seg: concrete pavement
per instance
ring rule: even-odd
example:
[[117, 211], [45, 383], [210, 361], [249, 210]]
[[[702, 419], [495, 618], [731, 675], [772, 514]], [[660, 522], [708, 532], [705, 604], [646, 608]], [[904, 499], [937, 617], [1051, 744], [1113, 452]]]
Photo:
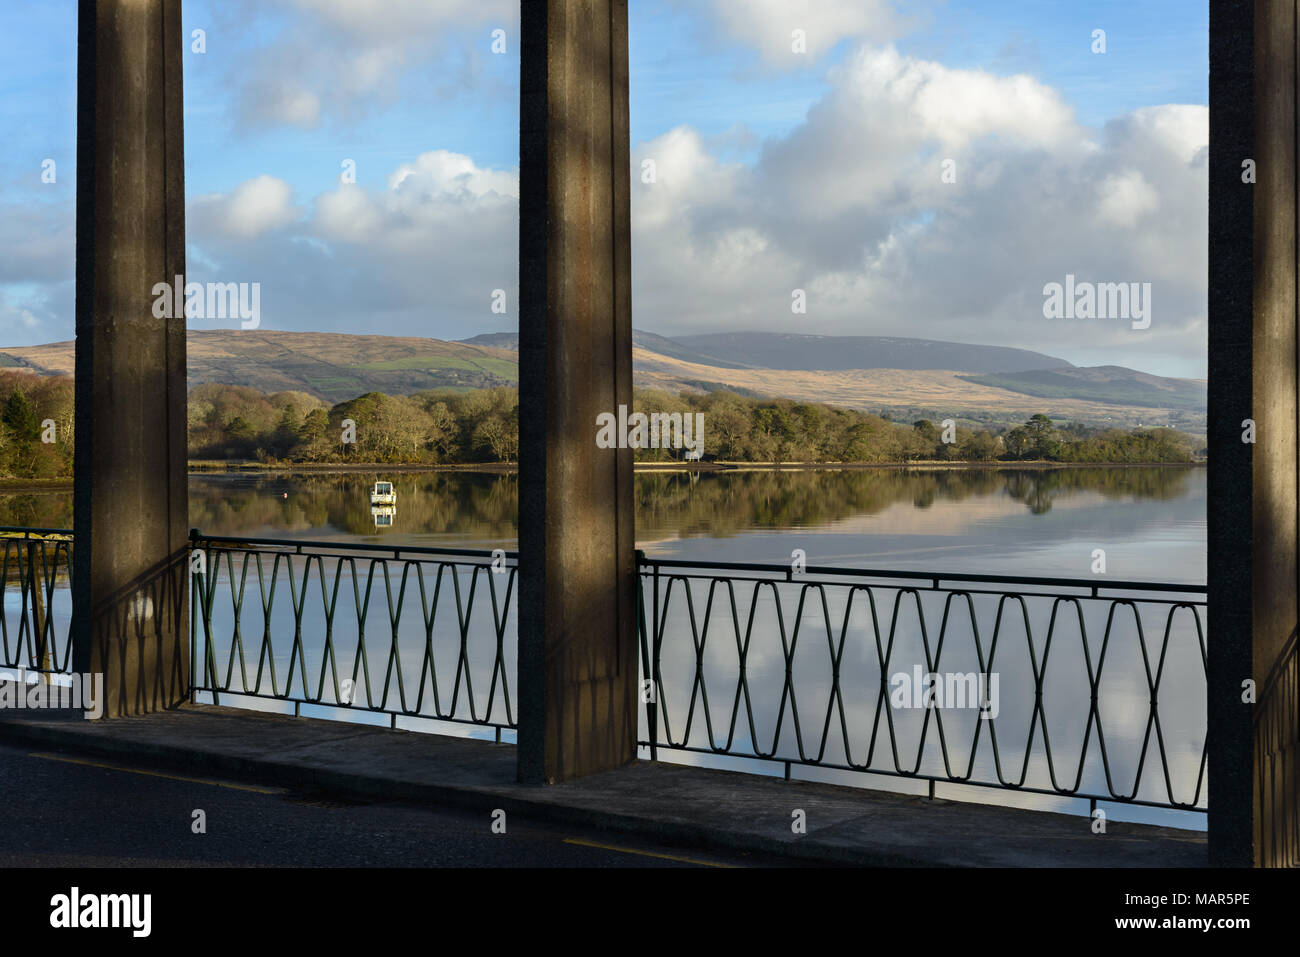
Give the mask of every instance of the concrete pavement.
[[373, 799], [350, 799], [313, 792], [146, 769], [116, 759], [49, 752], [0, 743], [0, 798], [5, 808], [5, 827], [0, 832], [0, 870], [21, 867], [61, 868], [292, 867], [664, 868], [751, 867], [785, 863], [741, 852], [693, 853], [627, 837], [611, 840], [599, 833], [454, 808], [420, 806]]
[[[1110, 821], [1105, 834], [1094, 834], [1085, 817], [943, 800], [647, 761], [575, 781], [542, 788], [517, 784], [514, 745], [196, 704], [160, 714], [96, 721], [61, 711], [0, 711], [0, 742], [21, 743], [30, 748], [128, 760], [135, 766], [152, 766], [323, 793], [486, 813], [498, 808], [515, 818], [647, 839], [678, 847], [719, 851], [745, 851], [795, 860], [893, 866], [957, 866], [1206, 867], [1205, 833]], [[806, 815], [806, 834], [795, 833], [791, 826], [796, 810]]]

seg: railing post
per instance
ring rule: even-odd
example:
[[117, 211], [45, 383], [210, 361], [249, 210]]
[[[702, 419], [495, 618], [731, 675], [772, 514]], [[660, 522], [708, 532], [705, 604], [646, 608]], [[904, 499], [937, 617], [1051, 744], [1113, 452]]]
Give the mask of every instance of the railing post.
[[651, 677], [653, 693], [651, 716], [651, 760], [657, 760], [658, 698], [660, 686], [660, 632], [659, 609], [660, 593], [659, 566], [656, 562], [654, 566], [653, 578], [652, 633], [650, 637], [651, 667]]
[[[196, 590], [192, 593], [191, 614], [191, 633], [195, 634], [196, 618], [202, 618], [204, 640], [202, 672], [202, 680], [191, 680], [191, 698], [196, 699], [198, 689], [205, 688], [211, 694], [213, 705], [220, 705], [220, 694], [215, 666], [211, 614], [210, 589], [215, 588], [217, 560], [211, 548], [204, 547], [203, 574], [191, 576]], [[191, 529], [189, 537], [192, 557], [192, 550], [208, 543], [199, 529]], [[191, 676], [195, 675], [196, 663], [191, 660]], [[197, 654], [197, 646], [193, 645], [191, 654]]]
[[197, 673], [197, 623], [196, 619], [200, 605], [198, 601], [201, 585], [199, 576], [192, 572], [192, 560], [193, 552], [197, 545], [196, 538], [197, 530], [192, 529], [190, 535], [191, 570], [189, 574], [190, 582], [190, 609], [191, 613], [189, 617], [190, 646], [189, 667], [189, 700], [191, 704], [196, 703]]
[[[41, 593], [41, 577], [39, 573], [37, 558], [38, 542], [29, 539], [27, 547], [28, 580], [31, 596], [32, 624], [35, 641], [35, 659], [39, 668], [48, 673], [53, 670], [49, 657], [46, 635], [46, 621]], [[44, 546], [40, 545], [42, 556]]]
[[650, 637], [647, 632], [644, 604], [644, 592], [643, 569], [647, 563], [645, 553], [641, 550], [636, 550], [638, 635], [641, 654], [641, 668], [642, 680], [649, 683], [649, 689], [641, 688], [642, 701], [646, 706], [647, 727], [649, 736], [650, 760], [657, 760], [657, 735], [656, 731], [657, 717], [656, 705], [657, 689], [653, 676], [650, 654]]

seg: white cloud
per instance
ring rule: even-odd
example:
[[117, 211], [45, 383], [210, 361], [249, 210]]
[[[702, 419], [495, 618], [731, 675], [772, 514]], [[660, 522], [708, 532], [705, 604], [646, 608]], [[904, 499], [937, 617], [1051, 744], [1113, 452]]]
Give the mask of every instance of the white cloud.
[[321, 21], [352, 36], [366, 39], [379, 38], [397, 40], [465, 24], [491, 21], [513, 22], [518, 17], [518, 0], [292, 0], [293, 5], [316, 16]]
[[427, 196], [446, 196], [461, 195], [479, 198], [493, 194], [518, 198], [518, 172], [505, 172], [478, 168], [469, 157], [444, 150], [422, 153], [413, 164], [404, 164], [388, 177], [388, 186], [394, 190], [416, 191]]
[[316, 199], [315, 224], [318, 232], [326, 238], [350, 241], [366, 241], [377, 234], [384, 225], [383, 213], [370, 192], [349, 184]]
[[[1188, 376], [1204, 370], [1207, 112], [1204, 107], [1163, 106], [1134, 111], [1097, 132], [1080, 126], [1058, 92], [1030, 78], [954, 69], [884, 50], [862, 49], [831, 75], [831, 89], [790, 134], [766, 143], [754, 167], [727, 167], [711, 154], [695, 132], [681, 128], [642, 146], [637, 155], [657, 158], [661, 182], [651, 187], [634, 179], [634, 289], [638, 325], [666, 334], [749, 328], [851, 335], [899, 335], [1018, 346], [1056, 354], [1107, 352], [1140, 369], [1170, 360]], [[1042, 286], [1070, 273], [1097, 281], [1151, 281], [1155, 308], [1151, 330], [1140, 333], [1119, 322], [1052, 323], [1042, 317]], [[808, 315], [795, 317], [788, 306], [795, 287], [809, 291]], [[957, 183], [941, 181], [943, 159], [956, 160]]]
[[24, 338], [41, 325], [42, 320], [28, 309], [20, 306], [14, 306], [4, 301], [0, 306], [0, 327], [9, 335], [20, 338]]
[[264, 174], [241, 184], [228, 195], [207, 195], [194, 198], [191, 202], [189, 216], [200, 233], [217, 234], [247, 240], [284, 228], [298, 219], [302, 212], [292, 204], [292, 189], [285, 181]]
[[1138, 171], [1131, 170], [1107, 176], [1098, 189], [1098, 217], [1103, 222], [1132, 230], [1147, 214], [1155, 212], [1159, 206], [1159, 195]]
[[904, 57], [892, 48], [859, 50], [831, 74], [832, 90], [810, 110], [806, 122], [785, 138], [766, 144], [761, 164], [767, 175], [779, 181], [791, 200], [811, 214], [829, 215], [853, 206], [888, 213], [901, 199], [904, 206], [949, 197], [936, 169], [945, 158], [955, 160], [960, 181], [966, 173], [978, 173], [1006, 147], [1021, 153], [1027, 149], [1081, 151], [1087, 135], [1074, 122], [1073, 112], [1054, 90], [1023, 76], [998, 77], [982, 71], [950, 69], [933, 62]]
[[[193, 217], [189, 278], [195, 281], [255, 279], [261, 283], [262, 327], [444, 337], [466, 337], [478, 331], [497, 331], [517, 318], [517, 172], [481, 168], [463, 155], [433, 150], [392, 171], [389, 188], [374, 190], [359, 184], [342, 184], [316, 197], [308, 214], [295, 220], [288, 232], [263, 231], [241, 239], [226, 213], [245, 184], [228, 196], [209, 198], [204, 211], [215, 214]], [[495, 289], [506, 289], [509, 313], [504, 317], [490, 312]]]
[[[480, 92], [491, 83], [483, 78], [483, 60], [490, 55], [491, 31], [499, 27], [507, 32], [507, 49], [518, 54], [518, 0], [280, 0], [276, 5], [238, 0], [222, 13], [230, 30], [238, 24], [244, 36], [271, 36], [262, 45], [239, 53], [237, 70], [232, 60], [231, 79], [237, 90], [235, 113], [239, 125], [249, 128], [285, 125], [311, 129], [328, 119], [349, 121], [362, 118], [376, 106], [388, 105], [407, 94], [402, 82], [410, 78], [425, 90], [432, 91], [431, 73], [442, 73], [440, 95], [459, 88], [470, 75], [478, 79], [474, 86]], [[288, 6], [293, 14], [288, 27], [275, 16]]]
[[[881, 41], [891, 39], [900, 32], [901, 21], [887, 0], [712, 0], [715, 17], [735, 38], [757, 50], [769, 65], [790, 68], [806, 65], [807, 60], [818, 58], [843, 40], [853, 38]], [[802, 55], [793, 52], [793, 33], [797, 30], [803, 31], [807, 53]]]
[[72, 339], [75, 324], [71, 316], [73, 284], [70, 280], [27, 290], [21, 296], [0, 286], [0, 347], [42, 344], [51, 341]]
[[[752, 165], [723, 161], [724, 147], [683, 126], [636, 146], [633, 157], [633, 281], [636, 324], [664, 334], [747, 329], [853, 335], [897, 335], [1005, 345], [1186, 375], [1204, 374], [1208, 112], [1204, 107], [1156, 106], [1121, 116], [1099, 131], [1082, 126], [1057, 91], [1031, 78], [954, 69], [885, 49], [863, 49], [829, 75], [830, 88], [796, 129], [766, 142]], [[295, 223], [287, 187], [265, 176], [213, 201], [214, 217], [195, 216], [194, 244], [221, 274], [262, 276], [264, 326], [461, 337], [507, 327], [517, 319], [518, 171], [485, 168], [463, 154], [433, 149], [393, 168], [384, 190], [341, 185], [317, 197], [288, 244], [278, 230]], [[1118, 321], [1051, 322], [1042, 317], [1042, 287], [1069, 274], [1092, 281], [1152, 282], [1155, 307], [1151, 328], [1141, 333]], [[492, 289], [507, 289], [509, 313], [490, 313]], [[791, 291], [808, 292], [808, 315], [791, 314]], [[941, 181], [943, 159], [956, 160], [957, 183]], [[656, 183], [641, 182], [644, 159], [656, 160]]]
[[307, 90], [280, 87], [269, 92], [265, 107], [267, 116], [289, 125], [305, 128], [317, 126], [321, 116], [321, 102], [319, 97]]

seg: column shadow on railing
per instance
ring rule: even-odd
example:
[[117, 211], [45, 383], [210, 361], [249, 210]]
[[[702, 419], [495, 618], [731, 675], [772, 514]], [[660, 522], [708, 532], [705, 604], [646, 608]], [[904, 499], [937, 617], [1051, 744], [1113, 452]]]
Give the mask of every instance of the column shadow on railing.
[[1297, 759], [1300, 755], [1300, 630], [1299, 626], [1291, 635], [1263, 682], [1254, 711], [1256, 788], [1255, 843], [1258, 850], [1257, 865], [1265, 867], [1300, 867], [1300, 784], [1297, 779]]

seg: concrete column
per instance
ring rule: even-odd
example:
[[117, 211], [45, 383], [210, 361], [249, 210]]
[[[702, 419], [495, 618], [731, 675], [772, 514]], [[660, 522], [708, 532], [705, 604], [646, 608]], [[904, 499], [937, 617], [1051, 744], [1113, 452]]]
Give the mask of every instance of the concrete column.
[[[1295, 835], [1298, 817], [1296, 779], [1298, 709], [1294, 644], [1287, 641], [1296, 627], [1300, 530], [1297, 472], [1297, 316], [1299, 308], [1297, 246], [1297, 56], [1297, 0], [1211, 4], [1210, 263], [1209, 286], [1210, 373], [1209, 658], [1210, 862], [1220, 866], [1300, 864]], [[1253, 706], [1243, 699], [1245, 679], [1256, 682], [1258, 699]], [[1254, 443], [1243, 442], [1247, 419], [1254, 421]]]
[[1218, 866], [1250, 866], [1252, 821], [1250, 770], [1253, 750], [1252, 709], [1241, 701], [1241, 682], [1252, 675], [1251, 602], [1252, 525], [1250, 516], [1252, 446], [1242, 442], [1242, 421], [1251, 415], [1253, 203], [1257, 186], [1242, 182], [1243, 162], [1254, 155], [1253, 77], [1254, 25], [1251, 4], [1211, 4], [1210, 72], [1208, 414], [1209, 445], [1207, 539], [1208, 625], [1207, 741], [1209, 786], [1208, 837], [1211, 863]]
[[519, 778], [528, 783], [555, 782], [622, 765], [635, 759], [637, 726], [636, 583], [633, 523], [632, 452], [596, 447], [596, 416], [631, 404], [630, 171], [626, 0], [522, 0], [520, 267]]
[[153, 287], [185, 272], [181, 0], [81, 0], [79, 7], [76, 284], [76, 428], [74, 518], [73, 662], [75, 671], [105, 674], [107, 717], [150, 712], [184, 702], [188, 695], [186, 397], [185, 317], [155, 319]]
[[1300, 864], [1300, 849], [1283, 833], [1296, 831], [1297, 704], [1294, 690], [1273, 677], [1289, 667], [1280, 655], [1297, 623], [1298, 564], [1297, 548], [1300, 512], [1297, 507], [1297, 362], [1298, 257], [1297, 246], [1297, 57], [1296, 0], [1256, 0], [1255, 11], [1254, 139], [1257, 180], [1254, 191], [1252, 416], [1258, 433], [1252, 456], [1252, 590], [1253, 674], [1261, 689], [1256, 711], [1253, 810], [1254, 862], [1259, 865]]

